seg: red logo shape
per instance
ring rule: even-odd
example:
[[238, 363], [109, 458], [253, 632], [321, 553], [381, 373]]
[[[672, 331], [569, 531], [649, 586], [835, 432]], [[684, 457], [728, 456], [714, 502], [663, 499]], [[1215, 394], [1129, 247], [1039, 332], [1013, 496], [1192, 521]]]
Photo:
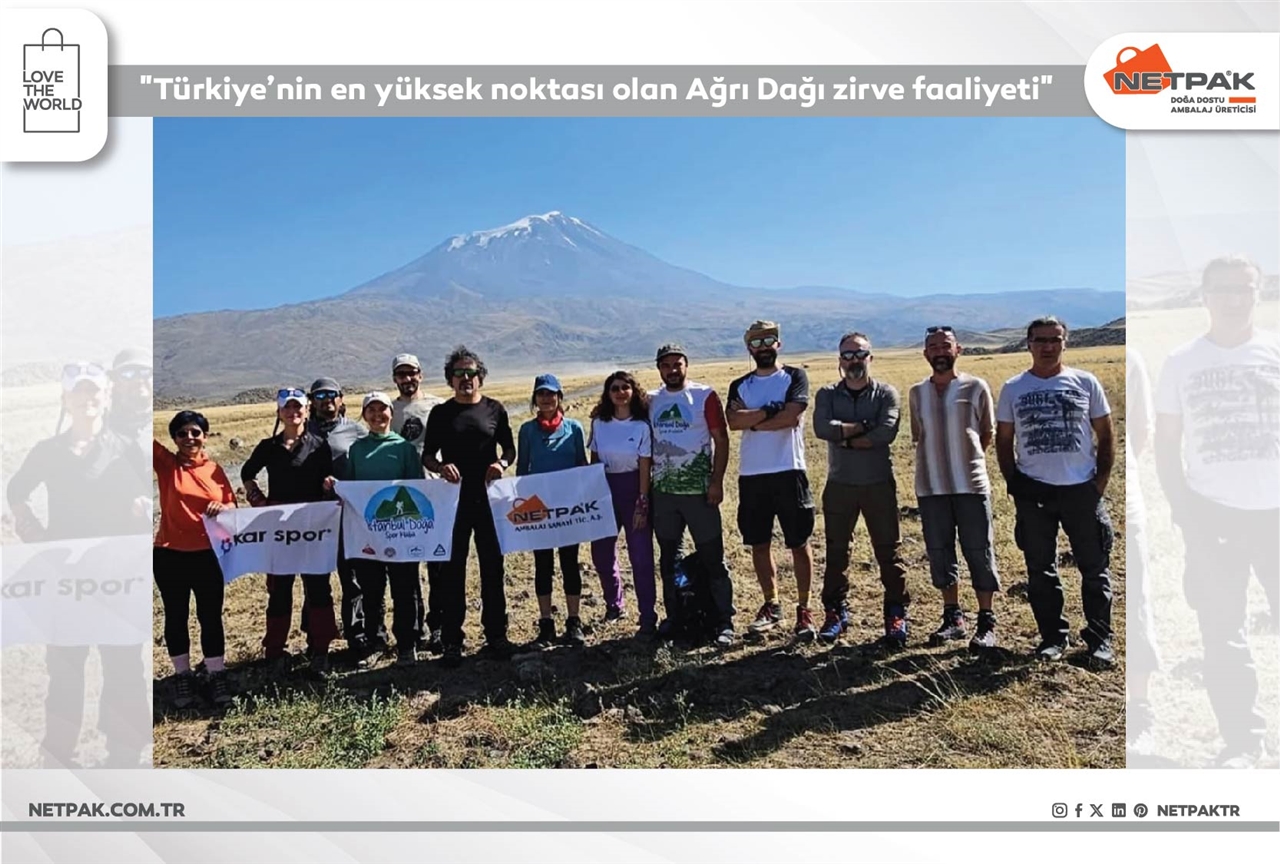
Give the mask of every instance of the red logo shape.
[[[1155, 44], [1143, 51], [1131, 46], [1121, 49], [1116, 58], [1116, 66], [1104, 75], [1109, 87], [1118, 95], [1155, 94], [1160, 92], [1171, 84], [1170, 79], [1162, 76], [1172, 70], [1159, 45]], [[1134, 56], [1126, 60], [1121, 59], [1126, 52], [1134, 52]]]

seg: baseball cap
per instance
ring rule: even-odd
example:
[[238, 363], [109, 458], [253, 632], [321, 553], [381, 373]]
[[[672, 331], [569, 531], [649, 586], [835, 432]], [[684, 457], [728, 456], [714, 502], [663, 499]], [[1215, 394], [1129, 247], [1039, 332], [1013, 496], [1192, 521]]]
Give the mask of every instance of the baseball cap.
[[315, 380], [312, 384], [308, 392], [313, 393], [320, 391], [330, 390], [338, 392], [340, 394], [343, 392], [341, 386], [334, 379], [327, 377], [322, 377]]
[[655, 359], [655, 363], [661, 361], [664, 357], [675, 354], [682, 356], [687, 360], [688, 356], [684, 347], [678, 343], [667, 343], [658, 349]]
[[537, 376], [534, 383], [534, 393], [544, 390], [547, 390], [559, 393], [563, 392], [561, 385], [556, 376], [548, 373]]
[[128, 367], [138, 367], [151, 368], [153, 364], [151, 352], [138, 348], [126, 348], [118, 353], [115, 357], [112, 366], [113, 371]]
[[81, 361], [64, 365], [61, 376], [63, 391], [72, 392], [81, 381], [90, 381], [96, 384], [99, 389], [105, 389], [109, 383], [106, 371], [100, 364], [85, 361]]
[[393, 404], [392, 400], [384, 391], [372, 391], [364, 396], [362, 402], [362, 412], [372, 403], [379, 402], [389, 407]]
[[283, 388], [277, 391], [277, 405], [280, 409], [290, 402], [295, 402], [304, 408], [308, 405], [308, 399], [306, 393], [300, 389], [296, 388]]
[[410, 366], [420, 371], [422, 367], [417, 356], [409, 353], [402, 353], [395, 356], [392, 365], [392, 372], [402, 366]]

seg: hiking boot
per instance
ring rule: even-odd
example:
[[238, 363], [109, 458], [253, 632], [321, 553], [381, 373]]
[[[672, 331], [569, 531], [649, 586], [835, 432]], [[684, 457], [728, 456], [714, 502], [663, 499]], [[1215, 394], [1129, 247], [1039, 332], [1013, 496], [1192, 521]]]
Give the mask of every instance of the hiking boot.
[[224, 707], [230, 704], [233, 700], [230, 686], [225, 672], [210, 673], [208, 685], [210, 698], [215, 706]]
[[311, 672], [316, 675], [323, 676], [327, 676], [331, 671], [331, 664], [328, 652], [322, 653], [318, 653], [311, 654], [309, 667]]
[[442, 662], [446, 668], [456, 668], [461, 664], [463, 656], [463, 646], [460, 644], [446, 644], [443, 649]]
[[637, 631], [635, 638], [640, 641], [652, 642], [658, 638], [658, 626], [654, 623], [642, 623]]
[[970, 650], [976, 652], [988, 651], [995, 648], [997, 644], [995, 632], [996, 617], [993, 612], [987, 610], [979, 611], [976, 631], [969, 644]]
[[756, 617], [749, 626], [750, 632], [754, 634], [762, 634], [775, 628], [781, 622], [782, 614], [780, 603], [774, 602], [766, 602], [761, 607]]
[[400, 667], [406, 667], [411, 666], [417, 663], [418, 657], [416, 646], [411, 645], [398, 650], [395, 666]]
[[624, 619], [625, 613], [621, 607], [615, 607], [611, 606], [607, 608], [603, 624], [608, 625]]
[[817, 633], [817, 629], [814, 623], [812, 612], [807, 606], [797, 606], [796, 615], [796, 623], [793, 632], [794, 637], [797, 642], [809, 642], [815, 640]]
[[660, 623], [657, 629], [657, 635], [659, 639], [666, 641], [670, 641], [676, 638], [678, 634], [679, 628], [669, 617]]
[[735, 634], [732, 626], [726, 625], [720, 628], [716, 636], [715, 643], [717, 647], [723, 649], [731, 647], [734, 643], [735, 639]]
[[566, 620], [564, 632], [562, 636], [562, 640], [564, 644], [572, 646], [580, 646], [584, 645], [586, 640], [584, 631], [579, 617], [575, 616], [569, 616]]
[[424, 644], [419, 649], [424, 653], [434, 655], [441, 655], [444, 649], [441, 629], [437, 628], [431, 630]]
[[884, 650], [896, 651], [905, 648], [908, 640], [908, 626], [906, 610], [898, 605], [890, 608], [885, 613], [884, 634], [877, 643]]
[[543, 618], [538, 620], [538, 634], [533, 643], [535, 647], [542, 649], [550, 648], [556, 641], [556, 631], [553, 619], [549, 618]]
[[818, 631], [818, 638], [825, 643], [834, 643], [848, 627], [848, 613], [846, 608], [842, 607], [838, 609], [827, 609], [823, 627]]
[[1064, 640], [1044, 641], [1037, 647], [1035, 654], [1036, 659], [1043, 662], [1057, 662], [1062, 660], [1065, 656], [1069, 644], [1067, 640], [1063, 639]]
[[190, 671], [175, 675], [173, 684], [174, 694], [172, 702], [173, 706], [178, 709], [187, 709], [195, 704], [196, 698], [194, 685], [195, 677]]
[[1091, 667], [1097, 670], [1109, 669], [1114, 667], [1116, 660], [1114, 652], [1109, 641], [1102, 641], [1090, 649], [1088, 655], [1088, 662]]
[[968, 635], [966, 618], [962, 609], [958, 606], [947, 605], [944, 609], [940, 626], [929, 636], [929, 645], [933, 647], [941, 646], [949, 642], [963, 640]]

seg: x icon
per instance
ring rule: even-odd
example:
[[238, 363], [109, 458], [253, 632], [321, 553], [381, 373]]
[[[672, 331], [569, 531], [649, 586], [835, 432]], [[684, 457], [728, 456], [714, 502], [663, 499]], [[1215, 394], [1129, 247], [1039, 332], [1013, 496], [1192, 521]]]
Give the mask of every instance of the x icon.
[[1103, 814], [1101, 805], [1090, 804], [1091, 810], [1090, 818], [1097, 817], [1103, 817]]

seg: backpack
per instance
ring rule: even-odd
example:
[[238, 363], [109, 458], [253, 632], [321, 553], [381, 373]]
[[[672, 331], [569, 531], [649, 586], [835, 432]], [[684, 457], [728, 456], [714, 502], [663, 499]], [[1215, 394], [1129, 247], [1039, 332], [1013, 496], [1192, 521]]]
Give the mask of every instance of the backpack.
[[717, 622], [717, 613], [710, 589], [710, 581], [699, 553], [695, 552], [681, 558], [676, 562], [673, 577], [679, 611], [677, 636], [696, 644], [714, 635]]

